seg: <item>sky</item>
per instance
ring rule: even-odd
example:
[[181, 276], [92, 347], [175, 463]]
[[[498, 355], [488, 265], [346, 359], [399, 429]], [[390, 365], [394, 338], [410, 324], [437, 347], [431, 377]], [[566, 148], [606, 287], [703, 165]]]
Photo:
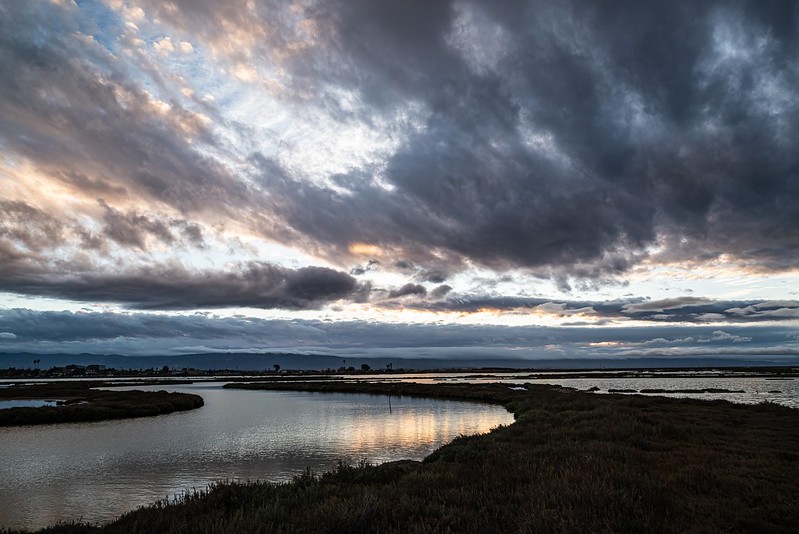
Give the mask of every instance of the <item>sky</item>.
[[799, 364], [799, 4], [792, 1], [591, 1], [179, 0], [11, 0], [0, 5], [0, 352], [166, 355], [200, 352], [284, 352], [406, 358], [519, 359], [521, 366], [543, 360], [708, 359], [736, 358], [773, 364]]

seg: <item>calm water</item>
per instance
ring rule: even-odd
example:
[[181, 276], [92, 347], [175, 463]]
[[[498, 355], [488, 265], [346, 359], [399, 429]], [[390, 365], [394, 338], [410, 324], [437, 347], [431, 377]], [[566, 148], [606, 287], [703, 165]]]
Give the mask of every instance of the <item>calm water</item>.
[[420, 459], [459, 435], [485, 432], [498, 425], [512, 423], [513, 417], [501, 407], [441, 400], [392, 398], [390, 413], [387, 396], [224, 390], [217, 384], [205, 383], [185, 386], [140, 387], [136, 389], [163, 389], [198, 393], [204, 397], [206, 405], [198, 410], [149, 418], [93, 423], [0, 429], [0, 526], [35, 529], [62, 521], [79, 520], [102, 523], [139, 506], [223, 479], [287, 480], [309, 467], [318, 472], [333, 468], [338, 460], [380, 462], [407, 458]]
[[743, 391], [743, 393], [661, 393], [656, 395], [680, 398], [695, 398], [709, 400], [726, 400], [737, 403], [752, 404], [771, 402], [799, 409], [799, 378], [780, 379], [776, 380], [771, 377], [721, 376], [709, 376], [707, 371], [699, 371], [691, 376], [681, 377], [652, 376], [648, 377], [588, 378], [544, 378], [532, 379], [528, 377], [529, 373], [503, 373], [478, 375], [465, 373], [409, 375], [395, 375], [388, 379], [392, 381], [426, 383], [459, 382], [486, 383], [499, 382], [511, 385], [520, 385], [525, 383], [540, 384], [551, 384], [583, 390], [598, 386], [598, 393], [608, 393], [608, 389], [631, 389], [639, 391], [643, 389], [683, 390], [688, 389], [696, 390], [713, 388], [734, 391]]
[[679, 398], [695, 398], [707, 400], [727, 400], [731, 402], [747, 404], [757, 404], [763, 402], [771, 402], [799, 409], [799, 379], [781, 380], [769, 380], [758, 377], [735, 377], [731, 378], [709, 377], [678, 377], [660, 378], [606, 378], [600, 379], [592, 378], [549, 380], [528, 380], [529, 382], [557, 384], [578, 389], [601, 388], [597, 393], [608, 393], [608, 389], [662, 389], [666, 390], [691, 389], [697, 390], [714, 388], [735, 391], [743, 391], [743, 393], [662, 393], [656, 395]]

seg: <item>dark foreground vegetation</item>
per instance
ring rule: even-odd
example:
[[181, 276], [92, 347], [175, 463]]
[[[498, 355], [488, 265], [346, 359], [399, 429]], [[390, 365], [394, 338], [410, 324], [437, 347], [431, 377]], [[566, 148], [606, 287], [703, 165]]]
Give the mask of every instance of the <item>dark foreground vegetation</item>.
[[443, 397], [498, 403], [514, 412], [517, 422], [484, 435], [458, 438], [421, 461], [379, 465], [342, 466], [318, 477], [306, 472], [287, 484], [219, 484], [207, 490], [129, 513], [102, 528], [66, 524], [47, 531], [58, 532], [376, 532], [796, 532], [799, 524], [799, 411], [770, 404], [747, 406], [727, 403], [639, 396], [600, 395], [532, 385], [525, 391], [514, 391], [503, 385], [444, 384], [439, 385], [323, 383], [234, 384], [238, 388], [360, 392]]
[[197, 408], [203, 405], [203, 398], [197, 395], [180, 393], [134, 391], [106, 391], [91, 388], [102, 384], [89, 382], [61, 382], [57, 383], [30, 385], [16, 385], [6, 388], [0, 388], [0, 399], [50, 399], [62, 401], [59, 406], [21, 407], [0, 409], [0, 427], [25, 425], [95, 421], [111, 419], [131, 418], [158, 415]]

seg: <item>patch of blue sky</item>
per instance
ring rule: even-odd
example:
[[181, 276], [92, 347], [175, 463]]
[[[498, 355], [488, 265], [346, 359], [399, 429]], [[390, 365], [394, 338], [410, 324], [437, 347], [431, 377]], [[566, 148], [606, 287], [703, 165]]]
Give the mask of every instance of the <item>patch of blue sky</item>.
[[76, 0], [77, 7], [80, 11], [79, 16], [75, 18], [77, 22], [79, 31], [93, 37], [103, 47], [112, 52], [118, 49], [119, 36], [126, 30], [125, 21], [119, 13], [108, 7], [105, 3], [95, 0]]

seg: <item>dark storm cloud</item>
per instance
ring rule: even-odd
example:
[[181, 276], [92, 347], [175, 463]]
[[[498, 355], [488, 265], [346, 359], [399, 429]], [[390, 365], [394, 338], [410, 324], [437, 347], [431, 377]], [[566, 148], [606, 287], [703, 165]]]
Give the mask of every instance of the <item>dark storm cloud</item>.
[[462, 358], [502, 357], [521, 360], [586, 358], [611, 359], [645, 357], [749, 356], [755, 359], [772, 359], [799, 354], [795, 331], [791, 327], [758, 326], [714, 328], [695, 326], [662, 326], [627, 328], [561, 328], [439, 324], [421, 325], [375, 323], [362, 321], [268, 320], [245, 317], [221, 317], [205, 314], [182, 316], [141, 313], [48, 312], [20, 309], [0, 310], [0, 331], [14, 335], [0, 335], [0, 352], [81, 352], [131, 354], [177, 354], [195, 352], [265, 352], [273, 351], [341, 355], [345, 357], [443, 357], [456, 355]]
[[41, 272], [26, 270], [27, 265], [13, 264], [0, 266], [0, 291], [92, 302], [114, 302], [136, 309], [180, 310], [184, 309], [244, 306], [257, 308], [312, 309], [343, 299], [361, 300], [369, 286], [358, 285], [349, 274], [322, 267], [307, 267], [292, 269], [251, 261], [230, 272], [214, 272], [190, 271], [180, 266], [169, 266], [135, 269], [119, 274], [90, 272], [82, 273], [74, 269], [69, 275], [49, 271]]
[[[354, 90], [367, 105], [362, 114], [390, 113], [410, 101], [423, 103], [422, 127], [404, 132], [408, 136], [390, 159], [385, 174], [395, 189], [388, 191], [373, 184], [366, 176], [352, 175], [348, 194], [301, 184], [299, 196], [286, 194], [298, 185], [285, 177], [271, 177], [287, 202], [275, 207], [295, 229], [343, 249], [352, 241], [394, 244], [424, 263], [431, 247], [493, 267], [526, 266], [554, 276], [601, 277], [624, 273], [656, 240], [665, 246], [659, 260], [710, 259], [726, 253], [760, 270], [794, 268], [798, 259], [799, 237], [792, 229], [799, 223], [799, 97], [799, 61], [796, 57], [797, 9], [794, 2], [623, 2], [610, 5], [577, 0], [573, 2], [417, 3], [411, 8], [386, 2], [321, 2], [319, 24], [325, 29], [324, 61], [290, 64], [296, 77]], [[307, 203], [336, 209], [307, 210]]]
[[397, 289], [391, 290], [388, 295], [388, 298], [392, 299], [405, 296], [412, 295], [418, 295], [423, 296], [427, 294], [427, 291], [425, 287], [419, 284], [408, 283]]
[[434, 289], [430, 294], [432, 298], [437, 299], [443, 298], [445, 296], [453, 289], [450, 285], [442, 284]]
[[431, 270], [429, 271], [425, 270], [420, 272], [417, 277], [422, 281], [434, 283], [441, 284], [447, 280], [448, 274], [439, 270]]
[[373, 259], [368, 261], [365, 265], [359, 265], [351, 269], [350, 274], [355, 275], [361, 275], [371, 272], [379, 270], [380, 262]]

